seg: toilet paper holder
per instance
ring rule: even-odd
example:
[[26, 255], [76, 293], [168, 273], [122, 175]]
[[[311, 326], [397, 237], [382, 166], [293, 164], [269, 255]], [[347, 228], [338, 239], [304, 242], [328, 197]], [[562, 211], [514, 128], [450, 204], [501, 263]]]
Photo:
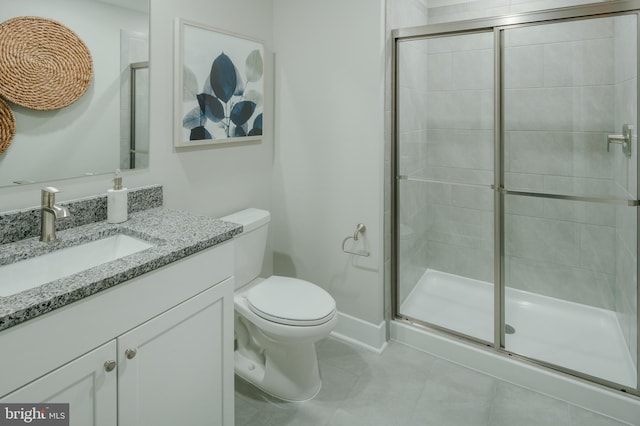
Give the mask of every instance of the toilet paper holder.
[[348, 236], [343, 240], [342, 244], [342, 248], [343, 252], [359, 256], [367, 257], [371, 254], [367, 251], [356, 251], [345, 249], [345, 245], [348, 240], [353, 239], [354, 241], [358, 241], [358, 237], [360, 233], [364, 233], [366, 230], [365, 224], [359, 223], [356, 227], [354, 234], [352, 236]]

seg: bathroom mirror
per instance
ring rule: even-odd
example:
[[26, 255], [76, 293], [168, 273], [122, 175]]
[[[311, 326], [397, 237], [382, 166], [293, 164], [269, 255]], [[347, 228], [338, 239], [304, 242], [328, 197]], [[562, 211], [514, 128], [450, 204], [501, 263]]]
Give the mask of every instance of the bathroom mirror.
[[93, 62], [93, 79], [86, 93], [74, 103], [64, 108], [51, 111], [39, 111], [27, 109], [8, 102], [16, 117], [16, 134], [6, 152], [0, 156], [0, 187], [33, 183], [114, 172], [118, 168], [124, 170], [146, 168], [149, 162], [148, 40], [149, 26], [148, 0], [3, 0], [0, 10], [0, 22], [19, 16], [38, 16], [55, 20], [70, 28], [80, 37], [90, 50]]

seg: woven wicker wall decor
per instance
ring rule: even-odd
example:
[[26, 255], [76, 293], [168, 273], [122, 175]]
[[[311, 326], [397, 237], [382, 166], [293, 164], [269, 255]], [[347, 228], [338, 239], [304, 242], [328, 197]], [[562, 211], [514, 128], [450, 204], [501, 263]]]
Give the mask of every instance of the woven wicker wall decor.
[[35, 110], [54, 110], [70, 105], [83, 95], [91, 83], [93, 72], [92, 58], [88, 48], [75, 32], [57, 21], [41, 17], [23, 16], [10, 19], [0, 24], [0, 96], [18, 105]]
[[10, 144], [15, 134], [16, 128], [15, 116], [14, 116], [13, 112], [7, 103], [0, 99], [0, 156], [6, 151]]

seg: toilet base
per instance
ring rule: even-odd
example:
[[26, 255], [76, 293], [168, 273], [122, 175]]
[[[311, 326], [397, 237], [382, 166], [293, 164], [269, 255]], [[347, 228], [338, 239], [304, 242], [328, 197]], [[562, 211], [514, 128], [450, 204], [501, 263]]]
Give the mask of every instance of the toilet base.
[[244, 355], [239, 351], [235, 351], [234, 355], [235, 367], [235, 373], [240, 377], [270, 395], [285, 401], [299, 402], [312, 399], [320, 392], [321, 385], [315, 349], [315, 345], [313, 343], [303, 345], [292, 350], [292, 347], [278, 348], [270, 348], [269, 354], [265, 353], [265, 362], [261, 363]]
[[306, 401], [316, 396], [321, 388], [321, 383], [315, 346], [315, 342], [327, 337], [337, 324], [338, 318], [335, 314], [322, 324], [306, 326], [295, 326], [278, 323], [265, 319], [255, 314], [249, 307], [247, 299], [242, 291], [237, 291], [234, 297], [235, 311], [235, 331], [237, 346], [234, 356], [236, 374], [265, 392], [277, 398], [288, 401]]

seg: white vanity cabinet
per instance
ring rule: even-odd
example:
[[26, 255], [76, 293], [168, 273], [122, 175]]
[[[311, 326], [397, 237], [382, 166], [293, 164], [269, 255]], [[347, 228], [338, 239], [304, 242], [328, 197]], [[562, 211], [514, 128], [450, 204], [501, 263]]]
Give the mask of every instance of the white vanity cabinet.
[[111, 426], [117, 424], [117, 383], [115, 369], [110, 372], [105, 372], [105, 363], [116, 358], [116, 342], [112, 341], [57, 369], [1, 399], [2, 403], [69, 403], [72, 408], [69, 419], [71, 425], [102, 425]]
[[[25, 403], [56, 402], [70, 403], [70, 423], [77, 426], [192, 425], [234, 425], [233, 387], [233, 252], [229, 243], [208, 249], [11, 328], [0, 333], [0, 355], [3, 364], [0, 368], [8, 382], [0, 381], [0, 401]], [[31, 339], [43, 335], [38, 353], [33, 353], [37, 346]], [[19, 353], [11, 355], [10, 345]], [[13, 391], [6, 393], [8, 386], [13, 386]]]
[[225, 339], [225, 326], [233, 321], [233, 317], [224, 318], [225, 293], [233, 295], [233, 284], [230, 280], [205, 292], [117, 338], [118, 354], [118, 426], [165, 425], [233, 425], [233, 385], [223, 386], [230, 373], [233, 381], [233, 354], [227, 354], [229, 348], [234, 349], [232, 339], [223, 346]]

